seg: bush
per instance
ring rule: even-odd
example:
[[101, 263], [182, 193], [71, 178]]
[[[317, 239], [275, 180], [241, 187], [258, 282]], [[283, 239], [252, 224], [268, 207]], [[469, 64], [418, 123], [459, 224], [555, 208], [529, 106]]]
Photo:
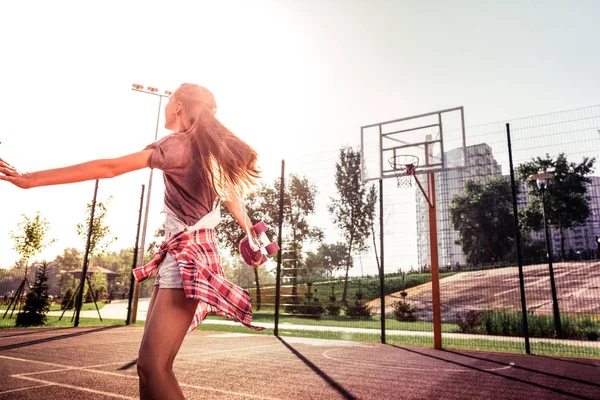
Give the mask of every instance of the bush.
[[73, 290], [69, 287], [65, 292], [63, 297], [61, 301], [61, 310], [63, 310], [67, 307], [67, 303], [68, 305], [68, 309], [72, 309], [74, 306], [74, 299], [69, 305], [68, 303], [71, 299], [73, 295]]
[[337, 299], [335, 295], [335, 286], [331, 286], [331, 294], [329, 297], [330, 303], [325, 307], [326, 313], [327, 315], [334, 316], [339, 316], [341, 312], [341, 307], [338, 302], [337, 304]]
[[355, 298], [353, 303], [345, 307], [345, 315], [355, 318], [369, 318], [373, 315], [372, 307], [367, 305], [363, 300], [363, 293], [359, 288], [359, 291], [355, 293]]
[[409, 303], [404, 300], [400, 301], [396, 301], [392, 303], [392, 310], [393, 315], [398, 321], [409, 322], [413, 322], [417, 320], [417, 318], [415, 314], [416, 310], [415, 306]]
[[339, 304], [335, 303], [329, 303], [325, 308], [326, 314], [330, 316], [339, 316], [341, 312], [341, 307]]
[[307, 286], [307, 290], [304, 295], [305, 299], [302, 305], [296, 308], [297, 312], [303, 317], [319, 319], [325, 310], [323, 306], [319, 303], [318, 297], [317, 299], [316, 295], [317, 289], [315, 288], [313, 293], [312, 287], [312, 283], [308, 281]]
[[492, 335], [512, 336], [519, 335], [523, 331], [522, 314], [513, 312], [496, 312], [486, 311], [481, 313], [482, 324], [484, 328], [484, 333]]
[[482, 333], [483, 330], [482, 325], [482, 316], [480, 312], [471, 310], [463, 317], [457, 313], [457, 323], [462, 333], [467, 333], [471, 334], [478, 333]]
[[597, 341], [599, 338], [599, 330], [586, 330], [585, 333], [586, 338], [591, 341]]
[[46, 314], [49, 310], [48, 287], [47, 280], [48, 282], [47, 270], [48, 264], [45, 262], [40, 265], [36, 273], [36, 281], [27, 294], [23, 311], [18, 314], [16, 320], [16, 326], [27, 326], [44, 325], [46, 320]]
[[[507, 311], [485, 311], [478, 314], [481, 316], [481, 333], [492, 335], [513, 336], [524, 336], [522, 313]], [[587, 315], [575, 317], [568, 315], [561, 316], [561, 322], [564, 338], [597, 341], [600, 330], [600, 323], [590, 316]], [[530, 337], [551, 338], [557, 337], [555, 329], [554, 320], [552, 315], [528, 315], [528, 321], [529, 333]], [[471, 311], [472, 315], [464, 318], [459, 318], [459, 326], [462, 330], [477, 329], [477, 323], [476, 312]]]

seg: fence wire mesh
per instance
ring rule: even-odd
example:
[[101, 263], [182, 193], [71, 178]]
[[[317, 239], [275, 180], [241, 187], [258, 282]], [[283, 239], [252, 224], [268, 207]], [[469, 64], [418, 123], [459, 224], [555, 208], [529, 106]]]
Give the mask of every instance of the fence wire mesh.
[[[440, 277], [441, 327], [444, 347], [520, 352], [525, 352], [524, 297], [531, 353], [600, 358], [600, 177], [596, 158], [600, 152], [600, 105], [578, 109], [467, 128], [467, 168], [435, 174], [436, 214]], [[341, 206], [336, 179], [336, 163], [340, 163], [340, 148], [286, 159], [286, 196], [282, 250], [281, 288], [278, 333], [284, 335], [380, 342], [384, 317], [386, 342], [433, 346], [433, 309], [428, 202], [417, 186], [398, 188], [395, 178], [382, 181], [383, 213], [379, 207], [379, 198], [374, 205], [373, 220], [362, 244], [354, 236], [352, 245], [336, 221]], [[255, 322], [273, 326], [276, 312], [276, 256], [255, 271], [233, 257], [224, 268], [231, 281], [248, 289], [252, 297]], [[100, 278], [92, 279], [100, 302], [127, 301], [131, 261], [127, 253], [94, 262], [120, 275], [113, 281]], [[50, 265], [48, 286], [57, 311], [68, 290], [74, 291], [78, 279], [63, 272], [65, 259], [58, 258]], [[0, 272], [0, 304], [2, 316], [15, 299], [21, 307], [25, 298], [14, 299], [25, 272], [22, 266]], [[510, 174], [507, 122], [510, 128], [521, 242], [517, 245]], [[537, 183], [527, 177], [540, 171], [554, 174], [542, 192]], [[262, 182], [271, 189], [271, 203], [279, 201], [278, 180]], [[385, 274], [381, 288], [379, 257], [383, 252]], [[371, 186], [379, 197], [379, 182], [365, 185], [367, 194]], [[519, 278], [519, 257], [523, 265], [523, 294]], [[0, 320], [1, 327], [15, 326], [9, 317]], [[278, 225], [272, 219], [270, 234], [275, 239]], [[29, 268], [28, 281], [34, 283], [36, 268]], [[142, 298], [150, 295], [151, 283], [142, 288]], [[427, 189], [427, 175], [418, 175], [421, 185]], [[445, 149], [448, 154], [460, 150]], [[385, 308], [380, 304], [383, 293]], [[350, 147], [357, 154], [359, 147]]]

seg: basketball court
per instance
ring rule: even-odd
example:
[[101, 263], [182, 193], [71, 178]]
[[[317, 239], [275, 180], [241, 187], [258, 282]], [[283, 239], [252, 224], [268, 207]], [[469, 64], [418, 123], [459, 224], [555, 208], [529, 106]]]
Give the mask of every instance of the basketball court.
[[[512, 399], [597, 399], [600, 392], [600, 361], [595, 361], [462, 351], [448, 351], [425, 348], [298, 338], [277, 337], [265, 335], [196, 331], [187, 336], [173, 368], [188, 399], [457, 399], [499, 398]], [[139, 327], [86, 328], [7, 330], [0, 331], [0, 399], [34, 399], [47, 398], [74, 399], [137, 399], [136, 359], [143, 329]]]

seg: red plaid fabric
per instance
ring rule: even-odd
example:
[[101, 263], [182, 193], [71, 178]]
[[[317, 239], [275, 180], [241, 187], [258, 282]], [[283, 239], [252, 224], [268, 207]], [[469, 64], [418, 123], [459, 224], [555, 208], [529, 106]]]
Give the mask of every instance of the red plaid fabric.
[[222, 268], [220, 256], [217, 248], [214, 229], [199, 229], [191, 232], [179, 232], [167, 241], [163, 242], [159, 249], [154, 255], [154, 259], [149, 263], [133, 270], [134, 278], [140, 282], [156, 274], [167, 253], [171, 255], [178, 263], [183, 282], [186, 298], [200, 301], [188, 332], [193, 330], [202, 323], [208, 313], [215, 313], [226, 318], [233, 319], [254, 330], [263, 330], [264, 328], [251, 325], [252, 316], [251, 301], [248, 291], [241, 288], [227, 280]]

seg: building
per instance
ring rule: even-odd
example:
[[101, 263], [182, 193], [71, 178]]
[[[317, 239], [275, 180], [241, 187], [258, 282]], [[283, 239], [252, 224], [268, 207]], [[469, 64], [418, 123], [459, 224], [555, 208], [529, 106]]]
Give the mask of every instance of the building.
[[[438, 236], [438, 250], [440, 265], [442, 267], [459, 264], [463, 265], [467, 262], [460, 246], [455, 243], [458, 239], [458, 232], [453, 229], [451, 224], [450, 209], [451, 202], [453, 197], [463, 193], [465, 182], [469, 180], [482, 180], [501, 175], [501, 167], [494, 157], [490, 146], [483, 143], [466, 147], [467, 165], [464, 169], [436, 173], [436, 203]], [[416, 196], [418, 261], [420, 268], [429, 264], [429, 233], [428, 202], [418, 190]], [[445, 159], [454, 159], [460, 157], [462, 153], [462, 148], [457, 148], [445, 153]], [[427, 183], [426, 177], [422, 179], [424, 187]]]
[[[600, 236], [600, 177], [596, 176], [590, 176], [591, 181], [587, 187], [587, 194], [591, 197], [590, 206], [591, 213], [586, 224], [569, 229], [565, 231], [565, 248], [568, 257], [571, 252], [572, 256], [579, 257], [586, 252], [591, 252], [595, 254], [597, 247], [596, 236]], [[550, 232], [554, 259], [559, 259], [561, 250], [560, 231], [552, 228]], [[532, 239], [545, 241], [545, 234], [543, 231], [531, 234]], [[519, 202], [519, 207], [527, 205], [528, 201], [525, 196], [525, 202]]]
[[[469, 180], [485, 180], [502, 174], [502, 168], [493, 156], [491, 147], [485, 143], [467, 147], [467, 168], [460, 170], [442, 172], [436, 174], [438, 246], [440, 268], [466, 264], [466, 259], [461, 247], [455, 243], [458, 239], [458, 232], [453, 229], [451, 223], [450, 207], [453, 197], [463, 193], [465, 182]], [[590, 204], [591, 214], [586, 224], [565, 231], [565, 250], [576, 258], [587, 252], [595, 252], [597, 248], [596, 235], [600, 236], [600, 177], [593, 176], [588, 186], [587, 194], [592, 198]], [[429, 265], [429, 233], [428, 202], [418, 190], [416, 194], [417, 236], [417, 253], [418, 263], [421, 268]], [[560, 251], [560, 232], [554, 229], [550, 231], [554, 257], [558, 258]], [[529, 201], [525, 187], [521, 184], [518, 201], [519, 208], [525, 207]], [[532, 233], [530, 237], [535, 240], [545, 241], [544, 230], [540, 232]], [[458, 157], [462, 149], [455, 149], [445, 153], [445, 157]], [[426, 188], [426, 175], [421, 181]]]

